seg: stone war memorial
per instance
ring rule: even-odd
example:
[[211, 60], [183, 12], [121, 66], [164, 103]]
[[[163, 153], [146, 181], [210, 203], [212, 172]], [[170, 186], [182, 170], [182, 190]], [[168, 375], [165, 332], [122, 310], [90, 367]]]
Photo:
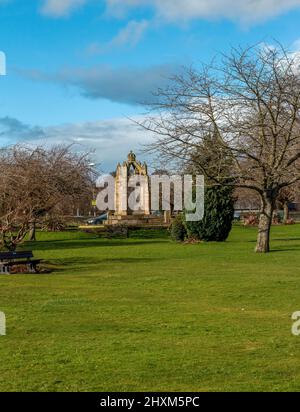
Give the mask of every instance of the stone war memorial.
[[[127, 160], [122, 163], [117, 164], [115, 180], [115, 210], [108, 213], [108, 218], [106, 225], [123, 224], [134, 226], [162, 226], [169, 225], [170, 221], [170, 212], [165, 212], [161, 214], [151, 214], [151, 187], [147, 164], [139, 162], [132, 150], [128, 155]], [[140, 186], [138, 202], [139, 206], [138, 210], [132, 210], [128, 204], [128, 198], [134, 189], [128, 186], [129, 179], [134, 176], [139, 177], [139, 186]]]
[[[121, 216], [136, 215], [150, 216], [150, 191], [148, 171], [147, 165], [136, 160], [136, 155], [131, 151], [128, 156], [128, 159], [121, 166], [120, 162], [117, 166], [115, 185], [115, 200], [116, 214]], [[140, 208], [136, 211], [132, 211], [128, 206], [128, 197], [130, 194], [130, 188], [128, 188], [128, 180], [132, 175], [140, 177]]]

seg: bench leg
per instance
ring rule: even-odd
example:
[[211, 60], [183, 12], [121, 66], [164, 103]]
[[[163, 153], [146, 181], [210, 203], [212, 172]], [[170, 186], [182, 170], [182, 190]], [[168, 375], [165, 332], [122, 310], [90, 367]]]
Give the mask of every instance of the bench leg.
[[30, 262], [27, 266], [27, 268], [28, 272], [33, 273], [37, 273], [37, 265], [34, 263]]
[[0, 268], [0, 274], [10, 274], [10, 272], [9, 267], [5, 265], [1, 265]]

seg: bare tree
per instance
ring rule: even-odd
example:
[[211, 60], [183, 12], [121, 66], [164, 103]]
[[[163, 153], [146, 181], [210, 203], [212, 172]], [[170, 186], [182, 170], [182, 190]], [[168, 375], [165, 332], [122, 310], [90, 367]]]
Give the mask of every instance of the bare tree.
[[[163, 161], [176, 160], [186, 164], [192, 162], [211, 180], [218, 184], [233, 184], [237, 187], [253, 190], [259, 195], [261, 205], [256, 252], [269, 252], [270, 229], [275, 202], [281, 190], [292, 185], [300, 179], [300, 137], [299, 130], [300, 84], [299, 72], [295, 56], [281, 48], [264, 48], [257, 46], [245, 49], [233, 49], [229, 55], [222, 57], [219, 63], [214, 61], [210, 66], [204, 66], [199, 70], [187, 69], [173, 78], [170, 86], [164, 90], [158, 90], [157, 101], [151, 108], [153, 112], [142, 125], [146, 129], [156, 133], [156, 138], [151, 146], [150, 150], [159, 152]], [[218, 154], [219, 168], [207, 169], [199, 156], [193, 156], [203, 145], [204, 139], [208, 136], [214, 136], [213, 150]], [[215, 172], [230, 159], [230, 171], [227, 176]]]
[[47, 149], [40, 147], [34, 148], [18, 145], [0, 151], [0, 183], [1, 187], [0, 202], [0, 242], [2, 246], [10, 250], [15, 250], [18, 244], [22, 242], [27, 234], [30, 233], [30, 239], [35, 240], [35, 224], [44, 216], [62, 205], [78, 201], [90, 191], [92, 177], [87, 154], [77, 154], [73, 152], [70, 146], [57, 146]]
[[235, 191], [236, 201], [236, 205], [237, 209], [241, 209], [241, 210], [253, 212], [254, 211], [258, 211], [260, 207], [260, 198], [257, 194], [257, 193], [252, 190], [248, 189], [238, 188]]
[[279, 208], [280, 206], [283, 210], [283, 223], [285, 224], [289, 221], [290, 213], [289, 204], [295, 201], [296, 197], [297, 197], [297, 193], [299, 193], [299, 183], [286, 187], [282, 188], [279, 193], [277, 201]]

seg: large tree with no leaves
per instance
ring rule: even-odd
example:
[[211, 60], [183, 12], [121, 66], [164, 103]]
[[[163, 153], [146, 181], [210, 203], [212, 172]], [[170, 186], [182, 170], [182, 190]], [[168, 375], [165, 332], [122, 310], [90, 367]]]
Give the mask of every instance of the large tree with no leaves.
[[22, 242], [27, 234], [34, 229], [35, 223], [61, 206], [78, 202], [91, 194], [92, 172], [87, 154], [77, 154], [68, 146], [56, 146], [51, 148], [33, 147], [18, 145], [0, 150], [0, 184], [1, 188], [0, 199], [0, 245], [10, 250], [15, 250], [18, 244]]
[[[157, 103], [153, 105], [153, 115], [149, 115], [143, 126], [148, 130], [155, 132], [156, 138], [151, 146], [151, 150], [159, 151], [163, 159], [176, 159], [184, 163], [193, 162], [214, 184], [233, 184], [237, 187], [249, 189], [256, 192], [260, 199], [261, 207], [256, 252], [269, 252], [270, 231], [272, 216], [276, 201], [281, 190], [289, 187], [300, 180], [300, 79], [296, 56], [280, 48], [263, 48], [259, 46], [245, 49], [233, 49], [230, 54], [199, 70], [185, 69], [182, 74], [175, 76], [167, 89], [157, 91]], [[221, 163], [219, 168], [217, 164], [211, 169], [207, 168], [202, 156], [194, 156], [202, 149], [204, 140], [209, 136], [213, 136], [214, 143], [211, 150], [217, 153], [216, 161]], [[222, 164], [230, 162], [230, 171], [224, 175], [215, 171], [223, 170]]]

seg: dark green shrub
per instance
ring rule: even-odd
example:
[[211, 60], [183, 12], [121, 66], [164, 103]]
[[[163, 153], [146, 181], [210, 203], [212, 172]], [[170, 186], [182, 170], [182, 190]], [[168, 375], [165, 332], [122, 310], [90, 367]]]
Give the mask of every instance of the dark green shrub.
[[232, 223], [234, 215], [234, 205], [233, 190], [231, 186], [216, 186], [212, 187], [205, 188], [205, 208], [204, 217], [201, 221], [195, 222], [186, 222], [187, 233], [190, 238], [196, 238], [205, 241], [224, 241], [227, 239], [232, 227]]
[[175, 241], [180, 242], [184, 241], [185, 237], [186, 237], [187, 233], [184, 221], [184, 218], [182, 214], [178, 214], [173, 221], [171, 227], [171, 238]]
[[110, 238], [128, 238], [129, 236], [129, 229], [127, 225], [125, 224], [119, 224], [115, 225], [109, 225], [105, 227], [105, 237]]

